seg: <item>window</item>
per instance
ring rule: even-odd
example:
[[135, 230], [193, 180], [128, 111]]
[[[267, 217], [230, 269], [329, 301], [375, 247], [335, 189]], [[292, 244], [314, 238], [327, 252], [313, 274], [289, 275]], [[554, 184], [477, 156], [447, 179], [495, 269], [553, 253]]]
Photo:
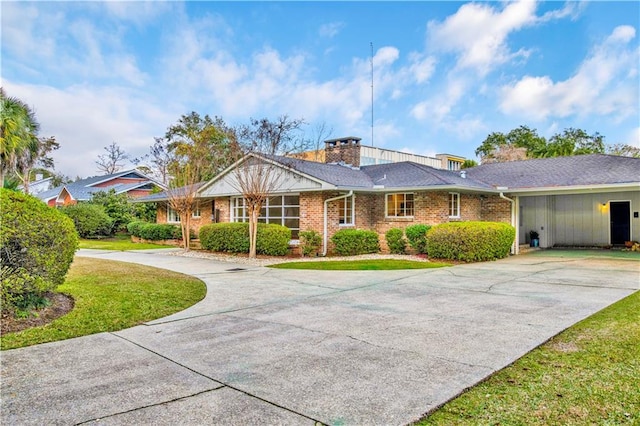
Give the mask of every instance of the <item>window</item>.
[[[292, 239], [298, 239], [300, 210], [299, 203], [299, 195], [282, 195], [269, 197], [263, 205], [260, 212], [258, 220], [259, 223], [265, 223], [280, 224], [292, 230]], [[234, 222], [248, 222], [248, 214], [245, 201], [242, 197], [236, 197], [231, 199], [231, 220]]]
[[195, 218], [199, 218], [201, 217], [201, 213], [200, 206], [196, 206], [193, 211], [192, 213], [192, 217]]
[[461, 169], [461, 167], [462, 163], [460, 161], [454, 160], [449, 159], [447, 162], [447, 169], [452, 171], [456, 171]]
[[395, 194], [386, 194], [386, 217], [413, 217], [414, 213], [414, 193], [395, 193]]
[[354, 195], [339, 200], [339, 225], [354, 225]]
[[459, 218], [460, 216], [460, 194], [458, 193], [449, 193], [449, 217], [454, 218]]
[[178, 213], [172, 208], [169, 206], [167, 206], [167, 222], [170, 223], [179, 223], [180, 221], [180, 217]]

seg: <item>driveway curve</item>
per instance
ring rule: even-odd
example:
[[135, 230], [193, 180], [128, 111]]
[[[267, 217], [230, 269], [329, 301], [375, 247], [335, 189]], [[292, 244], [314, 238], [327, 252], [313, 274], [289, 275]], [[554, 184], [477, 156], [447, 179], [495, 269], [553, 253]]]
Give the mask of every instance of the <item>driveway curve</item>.
[[564, 329], [637, 290], [640, 285], [640, 262], [629, 260], [553, 257], [522, 255], [499, 261], [425, 270], [389, 271], [302, 271], [273, 269], [176, 256], [166, 251], [119, 252], [80, 250], [77, 255], [145, 264], [193, 275], [207, 283], [207, 295], [201, 302], [181, 312], [133, 328], [2, 352], [1, 419], [3, 424], [307, 424], [407, 424], [525, 354]]

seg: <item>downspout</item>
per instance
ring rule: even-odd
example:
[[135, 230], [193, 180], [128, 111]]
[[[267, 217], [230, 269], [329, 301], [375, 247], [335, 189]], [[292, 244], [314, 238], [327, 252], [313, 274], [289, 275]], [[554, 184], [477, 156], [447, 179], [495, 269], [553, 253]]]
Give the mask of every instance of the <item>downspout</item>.
[[518, 242], [518, 229], [516, 225], [515, 200], [510, 198], [506, 197], [502, 191], [499, 193], [500, 198], [507, 200], [511, 203], [511, 224], [515, 230], [515, 235], [514, 242], [511, 248], [511, 254], [513, 255], [517, 254]]
[[341, 199], [347, 198], [353, 195], [353, 190], [350, 190], [347, 194], [338, 196], [333, 198], [326, 199], [324, 202], [324, 213], [323, 217], [324, 221], [323, 234], [323, 251], [322, 256], [326, 256], [328, 248], [327, 246], [328, 242], [328, 203], [334, 201]]

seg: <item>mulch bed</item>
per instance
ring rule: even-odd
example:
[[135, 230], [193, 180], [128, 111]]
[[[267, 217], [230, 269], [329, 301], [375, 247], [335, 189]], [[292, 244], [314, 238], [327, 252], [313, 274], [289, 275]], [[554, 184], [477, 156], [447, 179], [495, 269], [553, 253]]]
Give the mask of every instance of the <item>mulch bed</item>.
[[5, 313], [2, 314], [0, 325], [0, 334], [3, 334], [21, 331], [29, 328], [41, 326], [47, 324], [71, 311], [74, 306], [74, 299], [68, 295], [60, 293], [47, 293], [46, 296], [51, 303], [48, 307], [34, 311], [30, 317], [26, 318], [15, 318]]

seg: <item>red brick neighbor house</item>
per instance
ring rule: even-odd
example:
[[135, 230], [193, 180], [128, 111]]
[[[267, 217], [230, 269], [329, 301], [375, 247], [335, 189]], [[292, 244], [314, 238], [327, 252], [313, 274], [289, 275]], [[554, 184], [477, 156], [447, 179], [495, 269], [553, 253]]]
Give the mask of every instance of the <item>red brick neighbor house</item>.
[[[327, 141], [324, 163], [294, 158], [251, 154], [201, 186], [198, 191], [200, 204], [192, 219], [194, 230], [213, 222], [247, 222], [247, 215], [234, 170], [247, 161], [258, 161], [280, 170], [278, 185], [262, 210], [260, 221], [281, 224], [291, 229], [293, 239], [297, 240], [299, 231], [314, 230], [323, 236], [324, 250], [332, 251], [329, 239], [339, 229], [352, 228], [373, 230], [380, 234], [381, 246], [385, 250], [384, 233], [391, 228], [402, 228], [416, 224], [434, 225], [454, 221], [495, 221], [508, 223], [516, 228], [515, 254], [520, 243], [525, 243], [531, 230], [539, 232], [541, 248], [561, 245], [602, 246], [623, 243], [628, 240], [640, 240], [640, 159], [602, 155], [590, 155], [487, 164], [460, 171], [443, 160], [441, 168], [410, 161], [391, 162], [377, 161], [362, 166], [361, 149], [358, 138], [344, 138]], [[180, 218], [168, 207], [166, 194], [160, 193], [139, 200], [158, 202], [158, 223], [177, 223]], [[459, 162], [461, 157], [449, 156]]]
[[112, 189], [118, 194], [124, 193], [134, 198], [147, 196], [151, 194], [154, 189], [165, 189], [164, 185], [148, 177], [136, 169], [132, 169], [108, 175], [96, 176], [65, 184], [46, 191], [41, 192], [34, 195], [46, 203], [51, 206], [74, 204], [80, 201], [87, 201], [91, 200], [93, 194], [100, 191], [108, 191]]

